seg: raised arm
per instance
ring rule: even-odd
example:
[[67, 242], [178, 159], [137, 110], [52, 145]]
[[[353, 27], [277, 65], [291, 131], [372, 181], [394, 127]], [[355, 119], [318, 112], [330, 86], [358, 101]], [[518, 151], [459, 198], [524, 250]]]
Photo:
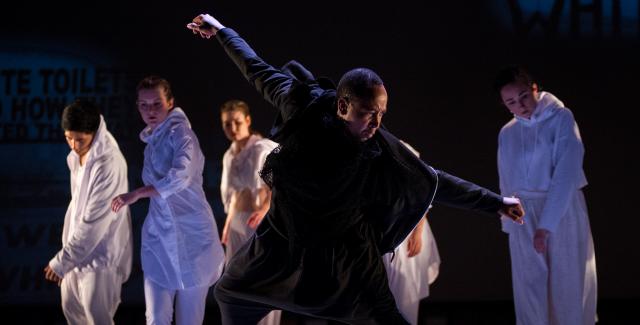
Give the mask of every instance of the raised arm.
[[224, 26], [216, 19], [208, 14], [202, 14], [193, 19], [193, 21], [186, 26], [194, 32], [202, 37], [207, 39], [215, 36], [223, 47], [227, 54], [240, 70], [244, 76], [266, 100], [278, 109], [282, 115], [283, 119], [286, 120], [293, 114], [295, 109], [305, 105], [290, 105], [293, 99], [290, 95], [292, 89], [299, 83], [289, 75], [274, 67], [267, 63], [257, 55], [253, 49], [233, 30]]

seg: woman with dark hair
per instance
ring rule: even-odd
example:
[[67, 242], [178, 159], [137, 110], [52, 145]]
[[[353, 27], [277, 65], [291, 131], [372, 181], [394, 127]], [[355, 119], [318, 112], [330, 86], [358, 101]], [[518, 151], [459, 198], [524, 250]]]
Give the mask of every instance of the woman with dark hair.
[[[227, 261], [248, 241], [255, 232], [256, 227], [261, 223], [270, 206], [271, 192], [269, 188], [260, 177], [260, 171], [268, 154], [277, 147], [277, 143], [262, 137], [251, 130], [251, 117], [249, 107], [243, 100], [228, 100], [220, 108], [223, 132], [231, 142], [229, 149], [224, 153], [221, 183], [221, 193], [225, 211], [227, 215], [221, 241], [226, 247], [226, 257]], [[281, 311], [272, 311], [258, 324], [279, 324]]]
[[169, 83], [164, 79], [153, 76], [142, 79], [137, 88], [138, 96], [137, 102], [138, 109], [146, 125], [139, 137], [147, 144], [144, 153], [144, 165], [142, 176], [145, 186], [113, 198], [112, 209], [117, 211], [124, 206], [132, 204], [142, 198], [150, 198], [149, 211], [142, 228], [142, 250], [141, 257], [144, 279], [147, 324], [171, 324], [175, 302], [176, 324], [201, 324], [204, 318], [206, 298], [209, 287], [215, 283], [222, 272], [224, 257], [212, 211], [207, 201], [202, 187], [204, 159], [198, 140], [183, 110], [174, 106], [174, 99]]
[[550, 93], [542, 91], [530, 75], [522, 67], [512, 66], [500, 71], [495, 82], [495, 88], [502, 102], [514, 116], [501, 130], [499, 136], [498, 165], [502, 195], [513, 195], [520, 198], [528, 217], [524, 226], [515, 227], [509, 222], [503, 222], [503, 229], [509, 236], [517, 324], [594, 324], [596, 317], [596, 273], [594, 249], [585, 200], [581, 189], [588, 184], [582, 167], [584, 148], [573, 114], [560, 100]]
[[63, 109], [61, 123], [65, 138], [71, 150], [66, 160], [70, 171], [71, 199], [65, 216], [62, 237], [62, 248], [49, 262], [45, 270], [45, 279], [57, 282], [61, 287], [61, 298], [62, 308], [68, 324], [113, 324], [113, 318], [120, 301], [122, 283], [126, 281], [130, 274], [133, 246], [129, 208], [122, 209], [115, 213], [108, 207], [112, 196], [128, 191], [127, 164], [115, 139], [108, 130], [96, 104], [86, 101], [77, 100]]

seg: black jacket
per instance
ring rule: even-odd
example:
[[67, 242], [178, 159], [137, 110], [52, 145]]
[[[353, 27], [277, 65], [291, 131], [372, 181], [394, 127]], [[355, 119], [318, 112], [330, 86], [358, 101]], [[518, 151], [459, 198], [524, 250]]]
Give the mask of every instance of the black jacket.
[[[320, 195], [305, 202], [298, 201], [296, 205], [306, 204], [321, 207], [353, 204], [354, 199], [359, 198], [361, 193], [334, 193], [338, 189], [330, 187], [335, 184], [325, 178], [313, 179], [313, 175], [339, 179], [341, 185], [350, 174], [341, 173], [340, 168], [354, 168], [354, 166], [336, 165], [332, 160], [342, 161], [349, 157], [357, 160], [350, 150], [357, 152], [365, 150], [349, 143], [348, 136], [342, 132], [340, 121], [335, 114], [335, 90], [326, 88], [327, 82], [318, 82], [311, 73], [294, 60], [279, 70], [263, 61], [235, 31], [226, 28], [218, 32], [218, 38], [229, 56], [239, 68], [245, 77], [278, 111], [271, 138], [281, 144], [282, 159], [276, 159], [275, 154], [268, 159], [274, 165], [276, 160], [291, 159], [283, 164], [298, 171], [295, 177], [300, 178], [299, 173], [307, 173], [309, 177], [302, 177], [313, 184], [315, 191], [328, 191], [330, 195]], [[399, 245], [419, 221], [433, 201], [451, 206], [479, 211], [495, 213], [502, 205], [502, 198], [493, 192], [428, 166], [409, 151], [401, 142], [382, 127], [373, 139], [386, 161], [375, 171], [386, 175], [379, 176], [378, 189], [386, 193], [384, 203], [374, 194], [375, 220], [364, 218], [375, 224], [381, 235], [377, 243], [381, 253], [389, 252]], [[283, 224], [288, 229], [280, 231], [286, 235], [311, 236], [308, 232], [296, 233], [295, 227], [312, 220], [320, 222], [333, 222], [321, 216], [338, 212], [334, 209], [309, 209], [308, 206], [295, 212], [289, 211], [282, 221], [277, 214], [270, 213], [268, 218], [279, 228]], [[282, 182], [273, 184], [276, 197], [280, 187], [288, 187], [289, 183]], [[297, 213], [303, 209], [320, 216], [314, 217]], [[303, 163], [309, 164], [304, 170], [293, 167]], [[354, 216], [334, 216], [337, 220], [350, 219]], [[350, 225], [339, 221], [335, 229]], [[313, 223], [308, 227], [313, 227], [316, 232], [322, 228]], [[304, 184], [298, 184], [296, 191], [305, 190]], [[343, 212], [359, 213], [345, 207]], [[351, 181], [368, 183], [363, 178]], [[282, 199], [290, 202], [295, 197], [287, 197]], [[273, 169], [265, 173], [272, 178]], [[282, 173], [291, 173], [293, 169], [286, 169]], [[353, 186], [344, 188], [345, 191], [353, 190]], [[280, 200], [274, 199], [276, 209]], [[327, 198], [324, 203], [317, 198]], [[333, 167], [337, 170], [325, 170]]]
[[502, 203], [500, 197], [490, 191], [432, 168], [419, 159], [388, 131], [382, 128], [369, 140], [362, 142], [352, 136], [341, 119], [336, 116], [335, 90], [326, 83], [318, 82], [305, 70], [278, 69], [266, 63], [230, 28], [219, 30], [216, 37], [246, 78], [278, 111], [271, 138], [281, 144], [268, 156], [261, 175], [273, 191], [270, 210], [250, 241], [233, 256], [216, 288], [216, 297], [223, 295], [304, 314], [350, 322], [365, 320], [380, 314], [397, 312], [388, 284], [381, 255], [396, 248], [415, 227], [433, 201], [479, 211], [496, 212]]

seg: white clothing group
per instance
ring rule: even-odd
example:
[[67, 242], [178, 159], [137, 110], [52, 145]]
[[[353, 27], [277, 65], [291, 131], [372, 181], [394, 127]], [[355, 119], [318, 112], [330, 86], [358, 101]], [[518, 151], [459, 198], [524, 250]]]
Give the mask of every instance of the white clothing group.
[[[595, 320], [596, 294], [595, 257], [585, 202], [581, 190], [587, 183], [582, 167], [584, 148], [572, 113], [553, 95], [542, 91], [538, 105], [531, 119], [515, 118], [504, 126], [499, 135], [498, 165], [501, 191], [504, 196], [514, 195], [520, 199], [526, 211], [524, 227], [505, 220], [503, 230], [509, 234], [517, 324], [593, 324]], [[139, 136], [146, 144], [142, 177], [145, 185], [152, 185], [160, 195], [152, 197], [142, 231], [141, 259], [143, 270], [148, 324], [167, 324], [171, 322], [174, 298], [177, 324], [202, 324], [207, 290], [219, 279], [224, 266], [225, 256], [212, 212], [202, 187], [202, 175], [205, 159], [196, 136], [182, 108], [174, 108], [166, 119], [154, 129], [145, 128]], [[126, 206], [117, 213], [111, 211], [109, 202], [117, 195], [128, 192], [127, 164], [102, 117], [85, 164], [80, 166], [78, 155], [72, 151], [67, 158], [70, 171], [72, 198], [65, 217], [62, 248], [48, 264], [61, 277], [63, 310], [70, 324], [94, 324], [111, 323], [120, 298], [121, 285], [130, 275], [132, 254], [131, 214]], [[224, 155], [221, 188], [222, 200], [229, 219], [227, 257], [232, 256], [253, 234], [254, 230], [247, 226], [247, 219], [259, 203], [258, 192], [266, 186], [258, 174], [267, 156], [278, 144], [253, 134], [241, 150], [233, 143]], [[430, 228], [427, 222], [422, 233], [423, 248], [417, 256], [408, 258], [406, 241], [392, 254], [384, 256], [390, 287], [401, 313], [412, 324], [417, 323], [419, 301], [428, 295], [428, 286], [437, 278], [440, 259]], [[538, 254], [532, 246], [534, 231], [540, 227], [551, 232], [546, 254]], [[280, 314], [274, 311], [262, 321], [266, 324], [279, 324]]]

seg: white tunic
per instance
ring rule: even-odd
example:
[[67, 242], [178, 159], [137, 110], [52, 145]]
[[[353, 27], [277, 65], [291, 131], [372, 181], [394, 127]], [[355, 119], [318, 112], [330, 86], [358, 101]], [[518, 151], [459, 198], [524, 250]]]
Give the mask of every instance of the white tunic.
[[[584, 149], [577, 125], [570, 110], [564, 107], [563, 103], [549, 93], [541, 91], [539, 102], [530, 120], [516, 117], [504, 126], [499, 135], [498, 164], [501, 191], [504, 196], [514, 195], [520, 198], [526, 211], [525, 224], [521, 226], [503, 219], [503, 230], [509, 234], [516, 313], [518, 324], [591, 324], [595, 323], [596, 287], [595, 256], [586, 207], [581, 190], [587, 183], [582, 167]], [[550, 231], [547, 254], [536, 253], [533, 246], [534, 231], [541, 228]]]
[[[390, 288], [395, 299], [397, 307], [405, 319], [411, 324], [417, 324], [420, 300], [426, 298], [429, 294], [429, 285], [434, 282], [439, 273], [440, 258], [436, 243], [428, 222], [425, 219], [425, 224], [421, 235], [422, 239], [422, 249], [418, 255], [411, 257], [408, 256], [408, 237], [395, 249], [394, 253], [388, 253], [383, 256], [383, 261], [385, 265]], [[417, 156], [420, 154], [412, 147], [404, 142], [402, 143]]]
[[99, 128], [94, 136], [85, 164], [81, 168], [79, 156], [72, 150], [66, 158], [70, 172], [70, 180], [72, 197], [65, 218], [62, 239], [63, 247], [48, 264], [57, 275], [63, 277], [69, 272], [90, 272], [96, 270], [112, 270], [119, 275], [119, 285], [127, 279], [130, 273], [132, 258], [132, 236], [129, 208], [123, 208], [117, 214], [111, 211], [110, 201], [117, 195], [128, 192], [127, 164], [115, 140], [106, 127], [106, 123], [101, 115]]
[[268, 139], [264, 139], [257, 135], [251, 135], [243, 149], [239, 151], [233, 142], [223, 157], [223, 165], [221, 183], [221, 194], [227, 218], [232, 218], [228, 228], [227, 260], [254, 234], [255, 230], [246, 225], [247, 219], [259, 204], [258, 191], [266, 186], [259, 174], [267, 156], [278, 144]]
[[205, 160], [196, 137], [184, 112], [179, 108], [174, 108], [165, 120], [152, 131], [147, 127], [141, 132], [140, 137], [147, 145], [144, 152], [144, 166], [142, 176], [145, 185], [153, 185], [160, 195], [151, 198], [149, 210], [142, 229], [142, 240], [141, 261], [145, 276], [162, 287], [177, 290], [202, 286], [209, 286], [216, 282], [222, 272], [224, 257], [212, 211], [207, 201], [202, 187], [203, 179], [202, 174]]

